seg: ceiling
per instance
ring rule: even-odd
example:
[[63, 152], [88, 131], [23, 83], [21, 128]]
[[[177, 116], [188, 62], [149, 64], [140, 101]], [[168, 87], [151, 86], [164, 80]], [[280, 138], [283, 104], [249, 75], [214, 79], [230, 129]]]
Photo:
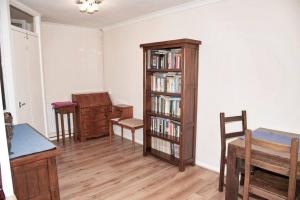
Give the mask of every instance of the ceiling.
[[93, 14], [81, 13], [78, 9], [78, 5], [76, 4], [76, 0], [18, 0], [21, 2], [42, 14], [42, 20], [51, 22], [92, 27], [101, 28], [144, 15], [157, 11], [165, 9], [189, 2], [193, 1], [195, 0], [104, 0], [99, 6], [99, 11]]

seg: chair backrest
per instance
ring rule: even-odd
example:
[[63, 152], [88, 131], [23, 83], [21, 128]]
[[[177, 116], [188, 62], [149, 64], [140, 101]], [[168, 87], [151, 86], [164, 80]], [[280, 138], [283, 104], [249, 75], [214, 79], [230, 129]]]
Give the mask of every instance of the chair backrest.
[[[287, 170], [289, 178], [288, 195], [288, 199], [295, 199], [296, 184], [297, 172], [297, 165], [298, 155], [299, 139], [297, 138], [291, 138], [291, 145], [287, 145], [275, 143], [263, 140], [260, 140], [252, 137], [252, 131], [250, 130], [246, 130], [245, 133], [245, 173], [244, 192], [243, 199], [248, 199], [249, 194], [250, 180], [250, 176], [252, 160], [252, 145], [278, 152], [283, 153], [289, 153], [290, 155], [290, 161], [289, 166]], [[260, 165], [262, 166], [258, 166], [263, 168], [264, 165]]]
[[[235, 116], [225, 117], [225, 113], [220, 113], [220, 125], [221, 137], [221, 141], [222, 143], [226, 141], [226, 139], [237, 137], [244, 135], [244, 132], [247, 128], [247, 117], [246, 112], [244, 109], [242, 112], [242, 115], [238, 116]], [[226, 124], [229, 123], [236, 122], [240, 122], [238, 121], [242, 122], [242, 131], [236, 132], [226, 132]]]

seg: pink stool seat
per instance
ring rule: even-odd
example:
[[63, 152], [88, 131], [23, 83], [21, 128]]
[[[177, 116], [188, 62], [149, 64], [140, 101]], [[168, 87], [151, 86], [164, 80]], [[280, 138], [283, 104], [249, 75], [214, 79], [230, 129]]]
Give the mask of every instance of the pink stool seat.
[[51, 104], [53, 109], [56, 109], [64, 107], [75, 106], [78, 104], [70, 101], [66, 101], [64, 102], [54, 102]]

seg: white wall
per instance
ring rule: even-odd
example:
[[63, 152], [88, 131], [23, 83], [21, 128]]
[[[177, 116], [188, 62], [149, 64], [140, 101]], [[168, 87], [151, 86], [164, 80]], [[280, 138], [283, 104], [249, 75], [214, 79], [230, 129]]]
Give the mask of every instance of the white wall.
[[[255, 129], [259, 127], [263, 127], [296, 132], [300, 133], [300, 108], [297, 104], [300, 100], [300, 36], [300, 0], [253, 0], [249, 1], [241, 0], [225, 0], [202, 6], [197, 5], [174, 12], [169, 11], [164, 16], [161, 11], [159, 16], [104, 29], [104, 69], [105, 89], [111, 91], [114, 102], [125, 102], [134, 106], [134, 113], [136, 117], [142, 118], [143, 100], [142, 94], [143, 74], [142, 50], [138, 46], [143, 43], [182, 38], [198, 39], [202, 41], [199, 54], [199, 74], [198, 97], [197, 164], [213, 169], [218, 171], [220, 150], [219, 112], [223, 111], [229, 114], [240, 114], [241, 109], [246, 109], [248, 113], [248, 120], [249, 128]], [[138, 140], [142, 139], [140, 130]]]
[[41, 28], [44, 74], [45, 92], [48, 127], [48, 133], [50, 137], [55, 135], [55, 126], [54, 113], [51, 107], [51, 103], [57, 101], [62, 101], [71, 100], [71, 93], [94, 91], [101, 91], [103, 88], [103, 78], [102, 55], [101, 56], [102, 48], [101, 40], [102, 34], [100, 30], [74, 26], [49, 23], [43, 22]]

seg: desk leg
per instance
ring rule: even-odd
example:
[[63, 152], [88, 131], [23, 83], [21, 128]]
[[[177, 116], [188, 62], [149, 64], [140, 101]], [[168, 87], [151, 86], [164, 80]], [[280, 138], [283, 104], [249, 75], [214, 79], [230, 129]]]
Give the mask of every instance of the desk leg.
[[73, 140], [76, 141], [77, 139], [77, 127], [76, 114], [75, 107], [72, 114], [73, 116], [72, 115], [73, 121], [73, 138], [74, 136]]
[[64, 123], [64, 117], [62, 113], [60, 114], [61, 116], [61, 123], [62, 135], [63, 145], [65, 145], [65, 136]]
[[56, 128], [57, 142], [59, 142], [59, 127], [58, 118], [58, 114], [55, 110], [55, 120]]
[[227, 165], [227, 170], [225, 194], [225, 200], [237, 200], [238, 198], [239, 180], [239, 171], [237, 165], [236, 149], [233, 146], [229, 145], [228, 146]]
[[70, 113], [67, 113], [68, 123], [68, 127], [69, 137], [70, 142], [71, 140], [71, 126], [70, 117]]

